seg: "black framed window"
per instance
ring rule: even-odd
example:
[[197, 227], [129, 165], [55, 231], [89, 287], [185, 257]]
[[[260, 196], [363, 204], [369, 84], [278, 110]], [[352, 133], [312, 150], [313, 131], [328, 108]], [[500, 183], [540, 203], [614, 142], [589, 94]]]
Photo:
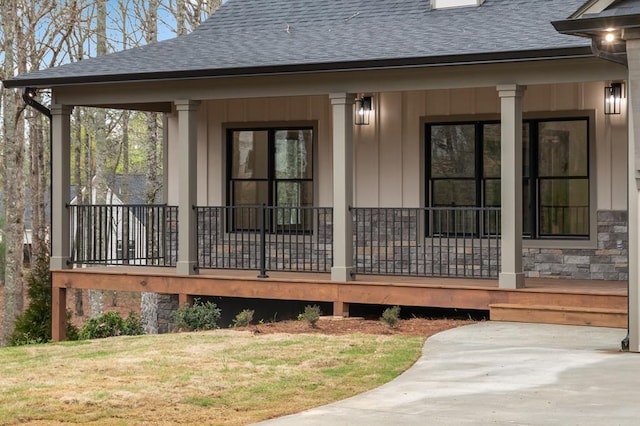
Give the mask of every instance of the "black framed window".
[[227, 160], [228, 180], [227, 205], [234, 207], [233, 229], [259, 230], [260, 222], [258, 206], [268, 206], [267, 225], [270, 231], [284, 227], [295, 232], [310, 232], [312, 223], [310, 211], [299, 207], [313, 207], [313, 154], [314, 132], [312, 127], [285, 128], [228, 129], [227, 134]]
[[[583, 239], [589, 237], [590, 221], [589, 140], [589, 119], [584, 117], [573, 118], [524, 120], [523, 125], [523, 234], [530, 238], [564, 238]], [[500, 207], [500, 123], [496, 121], [476, 121], [478, 122], [426, 123], [426, 199], [430, 207]], [[465, 227], [475, 230], [478, 224], [470, 223]], [[468, 221], [473, 222], [473, 215], [465, 215]]]

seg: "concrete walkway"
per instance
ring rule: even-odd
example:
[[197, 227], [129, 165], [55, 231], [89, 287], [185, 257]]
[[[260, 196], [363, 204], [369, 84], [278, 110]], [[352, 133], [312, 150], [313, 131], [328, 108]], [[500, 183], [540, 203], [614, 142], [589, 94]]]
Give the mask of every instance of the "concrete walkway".
[[640, 425], [640, 354], [618, 352], [626, 331], [618, 329], [516, 323], [486, 322], [447, 331], [432, 337], [426, 342], [421, 359], [409, 370], [394, 381], [374, 390], [352, 398], [297, 414], [261, 423], [268, 426], [410, 425], [587, 425]]

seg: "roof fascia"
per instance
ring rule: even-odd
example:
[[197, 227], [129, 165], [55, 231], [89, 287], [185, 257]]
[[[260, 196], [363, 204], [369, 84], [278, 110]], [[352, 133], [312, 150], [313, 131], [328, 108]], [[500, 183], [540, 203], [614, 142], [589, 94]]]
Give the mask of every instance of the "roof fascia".
[[613, 4], [617, 0], [589, 0], [568, 18], [571, 19], [578, 19], [587, 14], [595, 14], [600, 13], [606, 9]]
[[130, 74], [105, 75], [55, 78], [22, 78], [3, 81], [5, 88], [35, 87], [44, 88], [62, 86], [101, 83], [116, 83], [192, 79], [220, 77], [251, 76], [345, 71], [354, 70], [395, 69], [406, 68], [501, 63], [589, 57], [594, 56], [589, 46], [539, 50], [488, 53], [434, 57], [412, 58], [325, 63], [239, 68], [216, 70], [196, 70]]
[[557, 31], [563, 34], [578, 35], [588, 37], [595, 32], [600, 32], [608, 28], [626, 29], [627, 28], [636, 28], [639, 26], [638, 15], [624, 15], [618, 16], [599, 17], [579, 19], [572, 19], [553, 21], [552, 24]]

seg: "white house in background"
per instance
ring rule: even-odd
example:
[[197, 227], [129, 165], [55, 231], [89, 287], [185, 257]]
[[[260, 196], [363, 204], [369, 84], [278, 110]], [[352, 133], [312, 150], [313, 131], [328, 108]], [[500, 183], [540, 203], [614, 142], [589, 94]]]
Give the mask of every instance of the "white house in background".
[[[93, 184], [91, 187], [90, 202], [80, 205], [78, 197], [74, 197], [70, 203], [70, 214], [72, 239], [71, 256], [78, 265], [104, 264], [111, 265], [142, 265], [153, 264], [149, 258], [147, 250], [147, 219], [144, 215], [145, 211], [134, 204], [125, 205], [119, 195], [108, 185], [106, 195], [107, 204], [98, 204], [97, 189]], [[82, 191], [84, 199], [89, 189], [84, 187]]]

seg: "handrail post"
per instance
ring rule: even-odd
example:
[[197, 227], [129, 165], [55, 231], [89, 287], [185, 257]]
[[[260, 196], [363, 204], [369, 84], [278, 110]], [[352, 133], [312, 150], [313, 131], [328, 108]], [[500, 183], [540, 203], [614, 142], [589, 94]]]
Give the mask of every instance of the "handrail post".
[[266, 213], [266, 209], [263, 203], [260, 207], [260, 269], [260, 273], [257, 278], [268, 278], [266, 271], [266, 229], [265, 231], [266, 222], [265, 217]]

